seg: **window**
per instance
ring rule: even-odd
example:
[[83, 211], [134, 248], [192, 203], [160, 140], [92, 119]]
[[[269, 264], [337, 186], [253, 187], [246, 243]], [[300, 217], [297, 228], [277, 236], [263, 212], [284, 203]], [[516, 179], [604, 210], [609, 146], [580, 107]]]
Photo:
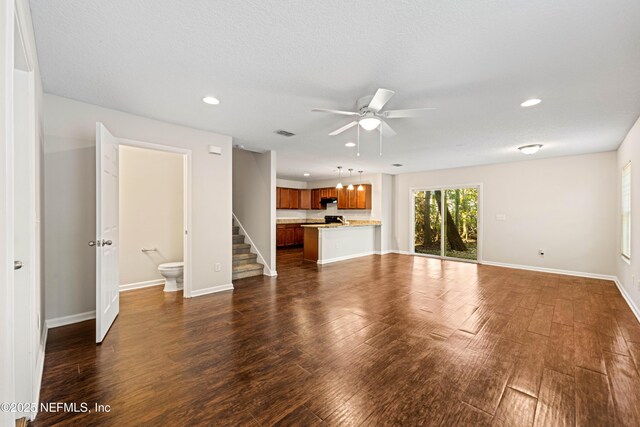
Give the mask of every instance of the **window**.
[[621, 192], [621, 253], [622, 257], [628, 260], [631, 260], [631, 164], [630, 162], [622, 169]]

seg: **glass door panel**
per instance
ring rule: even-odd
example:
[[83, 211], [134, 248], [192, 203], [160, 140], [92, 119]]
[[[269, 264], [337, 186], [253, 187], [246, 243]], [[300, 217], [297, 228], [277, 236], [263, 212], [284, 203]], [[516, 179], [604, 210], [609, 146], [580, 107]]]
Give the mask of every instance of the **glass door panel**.
[[470, 188], [464, 188], [448, 189], [444, 190], [444, 201], [446, 212], [442, 214], [444, 218], [445, 237], [444, 256], [454, 258], [473, 260], [477, 260], [478, 218], [478, 189], [474, 187]]
[[441, 219], [439, 206], [441, 198], [441, 191], [416, 191], [414, 195], [414, 248], [416, 253], [441, 256], [442, 241], [441, 240]]

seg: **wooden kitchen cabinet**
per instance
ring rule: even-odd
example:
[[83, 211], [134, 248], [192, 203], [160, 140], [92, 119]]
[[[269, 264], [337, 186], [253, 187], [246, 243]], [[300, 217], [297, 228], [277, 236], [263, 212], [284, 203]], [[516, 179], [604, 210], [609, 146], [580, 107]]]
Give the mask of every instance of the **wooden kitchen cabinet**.
[[297, 189], [289, 189], [289, 208], [292, 209], [299, 209], [299, 190]]
[[308, 210], [312, 208], [311, 195], [311, 190], [308, 190], [304, 189], [299, 191], [299, 208], [302, 209]]
[[353, 190], [347, 190], [346, 187], [338, 190], [334, 187], [329, 187], [313, 189], [298, 189], [277, 187], [276, 192], [276, 209], [283, 209], [323, 210], [327, 208], [320, 203], [322, 198], [337, 198], [337, 208], [354, 210], [359, 209], [371, 209], [372, 188], [371, 184], [363, 184], [364, 191], [357, 191], [357, 187]]
[[316, 210], [318, 210], [322, 209], [321, 202], [320, 204], [321, 198], [321, 189], [312, 189], [311, 192], [311, 209]]
[[302, 245], [304, 242], [304, 230], [301, 223], [295, 224], [276, 224], [276, 247], [285, 247], [289, 246]]
[[277, 225], [276, 228], [276, 245], [277, 247], [281, 247], [285, 246], [285, 225]]
[[364, 191], [355, 191], [359, 194], [357, 194], [357, 209], [365, 209], [370, 210], [372, 207], [372, 186], [369, 184], [362, 184], [364, 188]]
[[337, 208], [340, 209], [347, 209], [348, 203], [348, 191], [346, 188], [342, 188], [337, 190]]

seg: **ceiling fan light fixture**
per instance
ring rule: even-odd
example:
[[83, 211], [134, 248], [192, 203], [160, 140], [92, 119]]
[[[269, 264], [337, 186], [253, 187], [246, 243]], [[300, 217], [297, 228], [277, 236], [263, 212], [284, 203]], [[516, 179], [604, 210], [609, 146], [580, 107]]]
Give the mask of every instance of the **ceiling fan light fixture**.
[[542, 144], [530, 144], [532, 145], [527, 145], [519, 147], [517, 148], [524, 154], [529, 155], [537, 153], [542, 147]]
[[365, 130], [370, 131], [375, 129], [380, 125], [381, 121], [379, 118], [375, 117], [365, 117], [359, 121], [359, 125]]

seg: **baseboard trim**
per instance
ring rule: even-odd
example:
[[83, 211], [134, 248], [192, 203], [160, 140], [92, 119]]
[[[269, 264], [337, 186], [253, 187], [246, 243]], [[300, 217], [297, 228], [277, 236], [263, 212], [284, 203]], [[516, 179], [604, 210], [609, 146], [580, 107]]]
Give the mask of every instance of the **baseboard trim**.
[[549, 268], [514, 264], [489, 261], [480, 261], [477, 263], [484, 265], [500, 267], [506, 268], [517, 269], [539, 272], [556, 274], [596, 279], [616, 281], [617, 277], [613, 275], [608, 275], [583, 272]]
[[321, 260], [318, 260], [316, 263], [322, 265], [337, 262], [356, 258], [373, 255], [377, 254], [376, 251], [372, 251], [368, 252], [356, 254], [340, 257], [333, 258]]
[[50, 319], [46, 320], [46, 328], [50, 329], [59, 327], [84, 321], [89, 320], [95, 319], [95, 311], [88, 312], [82, 313]]
[[191, 292], [191, 297], [197, 297], [210, 294], [215, 293], [226, 291], [235, 289], [232, 283], [228, 283], [230, 284], [227, 284], [216, 286], [211, 287], [203, 289], [193, 290]]
[[44, 325], [40, 342], [40, 347], [38, 350], [37, 363], [36, 361], [35, 380], [34, 388], [35, 394], [34, 399], [36, 410], [30, 413], [29, 418], [32, 421], [34, 421], [38, 413], [39, 401], [44, 368], [44, 363], [46, 351], [46, 346], [48, 334], [48, 327]]
[[276, 270], [272, 271], [269, 270], [269, 272], [266, 271], [262, 274], [269, 277], [276, 277], [278, 275]]
[[156, 279], [148, 281], [127, 284], [119, 285], [119, 291], [124, 292], [132, 290], [145, 288], [154, 286], [163, 285], [164, 283], [164, 279]]
[[633, 313], [639, 322], [640, 322], [640, 310], [635, 304], [628, 294], [624, 287], [622, 285], [618, 278], [616, 277], [614, 281], [618, 289], [627, 303]]

